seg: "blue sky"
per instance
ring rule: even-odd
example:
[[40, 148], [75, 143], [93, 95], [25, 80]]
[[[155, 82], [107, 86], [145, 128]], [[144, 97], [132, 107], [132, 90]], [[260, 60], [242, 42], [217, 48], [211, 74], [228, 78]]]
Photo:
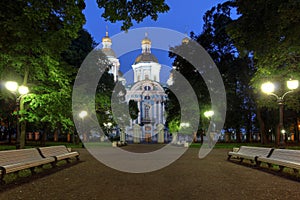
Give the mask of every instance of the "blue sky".
[[[149, 18], [147, 18], [142, 22], [138, 24], [134, 23], [133, 30], [134, 28], [149, 27], [159, 27], [171, 29], [183, 33], [188, 33], [192, 31], [197, 34], [201, 34], [203, 23], [203, 16], [205, 12], [215, 6], [219, 3], [225, 2], [227, 0], [206, 0], [208, 1], [200, 0], [166, 0], [166, 2], [170, 8], [169, 12], [161, 14], [160, 13], [157, 21], [153, 21]], [[110, 36], [121, 33], [121, 22], [113, 24], [105, 21], [101, 16], [103, 10], [98, 8], [95, 0], [85, 0], [86, 6], [84, 12], [86, 19], [86, 23], [84, 26], [92, 36], [96, 42], [100, 42], [106, 31], [106, 26], [108, 26], [108, 31]], [[129, 54], [120, 57], [121, 69], [123, 73], [131, 69], [131, 65], [134, 61], [136, 57], [140, 52], [136, 51]], [[172, 61], [168, 56], [168, 52], [158, 51], [154, 49], [152, 53], [157, 56], [160, 63], [171, 67]], [[150, 40], [152, 35], [149, 35]]]

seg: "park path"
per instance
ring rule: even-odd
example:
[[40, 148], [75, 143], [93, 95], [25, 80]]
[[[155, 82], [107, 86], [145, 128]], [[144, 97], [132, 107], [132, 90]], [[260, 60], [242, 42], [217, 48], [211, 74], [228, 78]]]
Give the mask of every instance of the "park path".
[[204, 159], [198, 159], [198, 149], [192, 148], [187, 151], [181, 158], [167, 167], [154, 172], [142, 174], [133, 174], [120, 172], [110, 168], [102, 164], [91, 156], [85, 149], [75, 149], [81, 153], [81, 161], [57, 171], [35, 178], [29, 179], [29, 181], [15, 185], [10, 185], [1, 190], [0, 195], [0, 200], [14, 200], [18, 199], [31, 200], [67, 200], [71, 199], [102, 200], [118, 199], [122, 200], [165, 199], [205, 199], [231, 200], [250, 199], [268, 199], [273, 200], [278, 199], [282, 200], [287, 199], [300, 199], [300, 182], [292, 180], [260, 170], [235, 163], [226, 160], [227, 149], [215, 149]]

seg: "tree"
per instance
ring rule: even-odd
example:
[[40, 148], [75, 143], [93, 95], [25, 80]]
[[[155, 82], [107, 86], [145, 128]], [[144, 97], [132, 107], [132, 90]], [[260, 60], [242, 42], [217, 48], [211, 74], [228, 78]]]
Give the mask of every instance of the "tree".
[[[271, 80], [275, 82], [283, 83], [287, 80], [291, 78], [299, 79], [300, 75], [299, 69], [300, 65], [299, 55], [300, 53], [299, 36], [300, 18], [299, 14], [300, 4], [298, 1], [285, 1], [281, 0], [271, 1], [263, 1], [261, 0], [254, 3], [251, 1], [235, 1], [238, 12], [241, 16], [232, 23], [228, 29], [229, 34], [234, 41], [240, 52], [253, 53], [255, 64], [257, 71], [252, 79], [252, 86], [256, 89], [256, 93], [260, 92], [261, 83], [267, 80]], [[297, 98], [298, 94], [294, 94], [292, 98], [295, 101], [286, 101], [288, 107], [296, 110], [300, 109], [299, 99]], [[276, 107], [275, 102], [261, 97], [257, 101], [259, 106]]]
[[133, 25], [132, 21], [134, 20], [139, 23], [143, 21], [146, 17], [150, 16], [152, 20], [157, 20], [158, 16], [158, 13], [163, 13], [169, 11], [169, 6], [165, 2], [165, 0], [128, 0], [97, 0], [99, 8], [104, 8], [104, 13], [101, 15], [104, 19], [114, 23], [118, 21], [122, 21], [123, 23], [122, 30], [127, 30]]
[[[256, 101], [261, 111], [264, 106], [270, 109], [277, 109], [277, 104], [275, 100], [262, 94], [260, 90], [261, 84], [267, 80], [277, 83], [280, 87], [278, 94], [283, 94], [285, 89], [284, 82], [291, 78], [299, 80], [300, 76], [299, 68], [300, 54], [299, 36], [300, 18], [299, 12], [300, 10], [300, 5], [299, 1], [267, 0], [252, 1], [247, 0], [243, 1], [233, 1], [240, 16], [229, 26], [227, 30], [240, 52], [244, 54], [251, 54], [254, 59], [254, 66], [258, 69], [250, 81], [256, 95]], [[299, 93], [296, 92], [286, 99], [287, 108], [297, 111], [300, 109]], [[260, 123], [261, 133], [265, 133], [264, 127], [266, 127], [262, 117], [259, 117]], [[277, 135], [277, 141], [280, 139]]]
[[[196, 37], [192, 32], [191, 37], [204, 47], [216, 64], [222, 76], [226, 90], [227, 102], [227, 115], [225, 123], [225, 130], [229, 132], [233, 130], [237, 133], [237, 138], [239, 142], [241, 129], [247, 127], [249, 133], [252, 129], [251, 125], [247, 124], [249, 118], [252, 120], [254, 113], [254, 108], [252, 92], [251, 88], [248, 86], [250, 78], [254, 71], [250, 57], [240, 57], [234, 45], [232, 40], [226, 32], [226, 27], [232, 23], [231, 12], [232, 3], [228, 2], [226, 3], [217, 5], [205, 13], [203, 18], [204, 20], [203, 32]], [[206, 111], [210, 109], [210, 99], [207, 86], [200, 73], [196, 72], [193, 66], [184, 59], [176, 55], [175, 57], [174, 66], [176, 66], [176, 70], [179, 70], [182, 75], [187, 78], [197, 95], [200, 106], [200, 124], [199, 131], [203, 132], [206, 128], [205, 120], [203, 114]], [[192, 49], [189, 49], [188, 45], [183, 44], [176, 49], [182, 48], [181, 51], [185, 51], [193, 53]], [[208, 69], [203, 68], [203, 73]]]
[[[58, 122], [65, 127], [69, 126], [72, 122], [70, 118], [66, 116], [70, 111], [66, 112], [68, 106], [71, 93], [71, 82], [70, 71], [72, 71], [61, 59], [61, 53], [70, 46], [71, 41], [77, 37], [77, 33], [84, 23], [84, 18], [82, 11], [85, 5], [83, 1], [77, 1], [59, 2], [52, 0], [36, 1], [38, 0], [32, 0], [27, 2], [21, 1], [1, 3], [0, 28], [0, 38], [1, 60], [0, 64], [1, 80], [7, 80], [14, 76], [14, 80], [24, 85], [29, 85], [31, 94], [26, 96], [24, 101], [28, 103], [30, 107], [23, 112], [21, 121], [28, 121], [32, 122], [36, 121], [43, 122], [45, 126], [44, 128], [57, 126]], [[24, 128], [21, 133], [25, 134]]]

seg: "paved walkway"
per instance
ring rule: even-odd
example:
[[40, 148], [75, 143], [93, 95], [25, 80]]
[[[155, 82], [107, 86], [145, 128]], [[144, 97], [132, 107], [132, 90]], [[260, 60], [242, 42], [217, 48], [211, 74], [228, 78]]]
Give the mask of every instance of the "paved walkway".
[[291, 200], [300, 198], [300, 182], [281, 177], [264, 171], [227, 161], [226, 156], [228, 150], [222, 149], [215, 149], [203, 160], [198, 159], [198, 149], [189, 149], [182, 157], [172, 164], [165, 168], [154, 172], [143, 174], [133, 174], [120, 172], [107, 167], [96, 160], [84, 149], [75, 149], [81, 153], [81, 161], [76, 164], [72, 164], [54, 172], [38, 174], [38, 177], [31, 177], [24, 183], [19, 182], [3, 187], [0, 192], [0, 200], [7, 200], [23, 199], [34, 200], [59, 200], [80, 199], [84, 200], [101, 199], [108, 200], [112, 199], [133, 200], [153, 199], [157, 200], [162, 199], [224, 199], [237, 200], [246, 199], [287, 199]]

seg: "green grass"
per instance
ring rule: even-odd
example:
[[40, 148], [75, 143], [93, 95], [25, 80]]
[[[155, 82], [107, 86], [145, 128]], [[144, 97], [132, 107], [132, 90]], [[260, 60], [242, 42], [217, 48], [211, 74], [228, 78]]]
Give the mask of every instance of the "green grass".
[[[214, 148], [216, 148], [231, 149], [235, 147], [239, 148], [241, 146], [247, 146], [264, 147], [274, 147], [274, 144], [272, 143], [267, 144], [255, 143], [219, 143], [219, 142], [215, 144]], [[300, 150], [300, 144], [289, 144], [284, 148], [289, 149], [291, 149]], [[192, 143], [190, 146], [190, 148], [200, 148], [201, 146], [201, 144], [199, 143]]]

